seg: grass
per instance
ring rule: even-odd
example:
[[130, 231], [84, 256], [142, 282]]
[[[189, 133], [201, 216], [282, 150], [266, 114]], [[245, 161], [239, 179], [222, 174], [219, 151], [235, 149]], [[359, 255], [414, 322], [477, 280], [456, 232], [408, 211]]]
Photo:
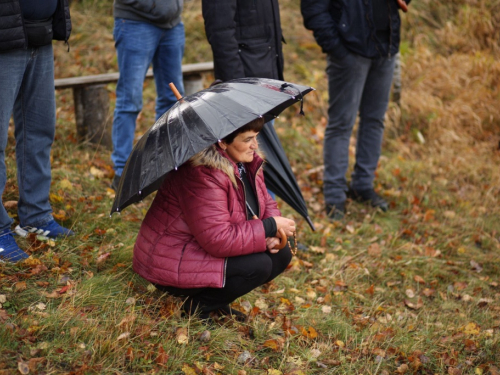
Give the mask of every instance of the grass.
[[[315, 86], [316, 90], [304, 99], [305, 118], [297, 116], [297, 108], [288, 109], [275, 123], [318, 231], [312, 233], [305, 222], [283, 203], [279, 202], [284, 215], [295, 217], [299, 225], [298, 240], [309, 247], [309, 251], [298, 253], [288, 271], [271, 283], [238, 300], [234, 306], [251, 314], [248, 324], [225, 322], [213, 327], [180, 316], [178, 299], [162, 294], [131, 270], [132, 249], [138, 229], [152, 197], [109, 218], [114, 193], [108, 189], [112, 175], [109, 151], [77, 144], [71, 91], [57, 92], [58, 129], [53, 149], [53, 180], [51, 200], [57, 219], [77, 232], [75, 237], [45, 244], [32, 238], [18, 242], [34, 256], [23, 265], [0, 264], [0, 374], [22, 373], [79, 374], [106, 373], [219, 374], [430, 374], [498, 374], [500, 366], [500, 255], [499, 196], [500, 192], [499, 147], [500, 114], [499, 1], [482, 2], [469, 0], [441, 3], [424, 0], [412, 2], [409, 13], [403, 16], [403, 92], [400, 106], [391, 102], [387, 115], [387, 130], [375, 186], [389, 201], [392, 209], [385, 214], [351, 201], [345, 221], [330, 224], [324, 217], [322, 190], [322, 145], [328, 99], [324, 57], [310, 33], [302, 27], [298, 0], [280, 1], [285, 39], [286, 80]], [[69, 54], [61, 43], [55, 45], [57, 78], [117, 71], [112, 40], [112, 1], [75, 0], [71, 7], [74, 25]], [[211, 50], [205, 39], [199, 0], [186, 1], [184, 16], [187, 41], [185, 63], [211, 61]], [[13, 131], [11, 127], [6, 155], [8, 179], [2, 201], [17, 201]], [[138, 121], [138, 138], [154, 121], [154, 83], [145, 82], [144, 109]], [[114, 108], [114, 85], [107, 86]], [[16, 207], [7, 210], [17, 220]], [[350, 152], [354, 155], [355, 133]]]

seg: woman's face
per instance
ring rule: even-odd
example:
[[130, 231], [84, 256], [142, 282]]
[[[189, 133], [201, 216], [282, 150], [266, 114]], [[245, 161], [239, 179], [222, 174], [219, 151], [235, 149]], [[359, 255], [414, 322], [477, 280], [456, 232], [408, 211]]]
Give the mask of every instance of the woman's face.
[[220, 144], [232, 161], [236, 163], [240, 162], [245, 163], [251, 162], [253, 160], [255, 152], [258, 148], [257, 137], [258, 133], [254, 131], [247, 131], [237, 135], [231, 144], [226, 144], [223, 140]]

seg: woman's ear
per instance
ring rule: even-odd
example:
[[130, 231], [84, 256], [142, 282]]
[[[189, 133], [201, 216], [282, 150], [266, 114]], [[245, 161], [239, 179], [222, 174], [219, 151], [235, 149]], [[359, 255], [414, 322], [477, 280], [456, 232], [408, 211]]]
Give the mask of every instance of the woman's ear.
[[223, 141], [218, 141], [218, 144], [220, 148], [224, 151], [226, 151], [227, 147], [227, 144]]

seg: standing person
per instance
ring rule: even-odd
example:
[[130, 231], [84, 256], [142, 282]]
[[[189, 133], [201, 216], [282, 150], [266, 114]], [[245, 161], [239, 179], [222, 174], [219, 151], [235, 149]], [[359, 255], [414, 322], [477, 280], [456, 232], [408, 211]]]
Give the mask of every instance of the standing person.
[[[387, 202], [374, 191], [373, 186], [374, 177], [380, 155], [384, 128], [384, 118], [388, 103], [395, 62], [395, 55], [399, 52], [400, 34], [400, 24], [399, 7], [405, 10], [406, 4], [401, 0], [372, 0], [368, 2], [361, 0], [301, 0], [301, 8], [305, 27], [313, 31], [315, 39], [327, 56], [327, 69], [329, 89], [329, 117], [324, 140], [324, 192], [327, 216], [335, 221], [344, 217], [346, 196], [372, 205], [385, 211], [389, 208]], [[349, 190], [347, 188], [346, 174], [348, 166], [349, 141], [358, 112], [360, 117], [357, 137], [356, 160]]]
[[[259, 286], [271, 281], [286, 269], [292, 257], [291, 251], [288, 245], [280, 250], [274, 249], [278, 243], [277, 232], [281, 229], [290, 237], [295, 230], [295, 222], [281, 216], [276, 203], [267, 193], [262, 170], [263, 159], [258, 155], [257, 135], [264, 125], [262, 118], [253, 121], [195, 155], [178, 169], [168, 174], [147, 213], [141, 226], [134, 249], [133, 262], [134, 271], [156, 285], [158, 289], [186, 299], [183, 308], [186, 313], [191, 314], [197, 311], [202, 319], [208, 319], [212, 312], [235, 316], [239, 319], [245, 318], [243, 314], [231, 309], [230, 303]], [[254, 212], [258, 218], [252, 218]]]
[[120, 75], [116, 90], [116, 102], [112, 130], [113, 151], [111, 157], [114, 166], [115, 174], [111, 187], [116, 191], [124, 167], [132, 150], [137, 117], [142, 108], [143, 84], [148, 68], [152, 64], [156, 87], [157, 97], [155, 110], [157, 119], [171, 107], [178, 100], [168, 86], [172, 81], [183, 95], [182, 63], [185, 41], [184, 25], [181, 20], [181, 15], [183, 7], [183, 0], [166, 0], [162, 1], [148, 0], [114, 0], [114, 15], [115, 19], [114, 36]]
[[277, 0], [202, 0], [202, 10], [207, 38], [212, 48], [214, 63], [214, 74], [216, 80], [227, 81], [232, 79], [248, 77], [257, 77], [283, 80], [283, 72], [284, 64], [282, 48], [283, 39], [280, 22], [279, 4]]
[[[213, 54], [215, 79], [222, 82], [238, 78], [255, 77], [283, 80], [284, 62], [282, 48], [283, 37], [281, 28], [279, 7], [278, 0], [202, 0], [202, 10], [207, 38], [211, 46]], [[266, 126], [272, 126], [274, 121], [270, 121]], [[274, 194], [270, 191], [271, 197], [275, 198]]]
[[[55, 134], [56, 112], [55, 107], [54, 68], [52, 40], [62, 40], [67, 43], [71, 30], [69, 7], [66, 0], [11, 0], [2, 2], [0, 9], [0, 172], [0, 195], [2, 195], [7, 179], [5, 160], [5, 151], [7, 143], [9, 122], [12, 114], [14, 119], [16, 146], [17, 178], [19, 192], [18, 213], [20, 224], [14, 229], [17, 234], [24, 236], [32, 232], [51, 238], [74, 234], [71, 230], [63, 227], [54, 221], [49, 200], [51, 177], [50, 153]], [[16, 243], [11, 228], [13, 222], [2, 204], [0, 210], [0, 260], [16, 262], [29, 257]]]

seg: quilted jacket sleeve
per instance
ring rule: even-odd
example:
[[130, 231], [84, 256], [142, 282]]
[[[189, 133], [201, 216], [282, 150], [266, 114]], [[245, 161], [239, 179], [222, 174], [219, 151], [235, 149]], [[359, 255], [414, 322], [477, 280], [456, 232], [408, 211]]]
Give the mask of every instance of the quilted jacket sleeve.
[[266, 245], [264, 228], [261, 220], [246, 220], [241, 207], [238, 213], [232, 213], [228, 210], [230, 189], [234, 189], [228, 179], [216, 174], [204, 174], [199, 173], [183, 183], [180, 202], [182, 210], [185, 214], [185, 220], [191, 233], [202, 248], [208, 253], [216, 257], [231, 257], [266, 251]]
[[207, 38], [212, 47], [215, 70], [215, 78], [223, 81], [227, 81], [232, 79], [245, 77], [244, 66], [240, 56], [238, 42], [236, 38], [236, 24], [235, 19], [237, 8], [237, 0], [202, 0], [202, 11], [204, 19]]

